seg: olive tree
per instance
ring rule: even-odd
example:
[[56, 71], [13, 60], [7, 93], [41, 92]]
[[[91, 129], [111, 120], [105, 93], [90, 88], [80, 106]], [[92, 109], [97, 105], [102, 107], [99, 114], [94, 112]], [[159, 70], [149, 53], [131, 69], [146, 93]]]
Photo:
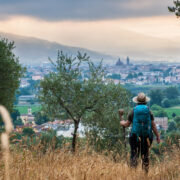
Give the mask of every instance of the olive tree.
[[[75, 151], [77, 132], [79, 125], [80, 121], [82, 120], [85, 115], [87, 111], [91, 111], [95, 110], [98, 106], [99, 101], [104, 98], [103, 90], [104, 86], [103, 87], [104, 81], [103, 83], [104, 70], [101, 63], [95, 67], [95, 65], [86, 54], [82, 55], [79, 51], [76, 57], [67, 56], [62, 53], [64, 52], [58, 52], [56, 63], [50, 59], [50, 60], [56, 70], [52, 72], [42, 80], [40, 84], [41, 88], [39, 97], [42, 103], [43, 108], [48, 114], [53, 121], [57, 117], [61, 117], [61, 115], [65, 113], [67, 117], [74, 121], [74, 130], [72, 142], [72, 150]], [[83, 66], [86, 66], [88, 70], [87, 69], [86, 76], [89, 78], [84, 78]]]
[[0, 39], [0, 104], [4, 105], [9, 111], [12, 111], [13, 109], [13, 104], [15, 100], [15, 94], [19, 86], [20, 82], [20, 78], [22, 77], [24, 70], [19, 62], [18, 58], [17, 58], [13, 52], [14, 47], [15, 49], [14, 42], [10, 42], [6, 39]]
[[87, 132], [89, 143], [98, 151], [104, 151], [104, 150], [113, 152], [114, 155], [119, 154], [121, 154], [124, 149], [123, 129], [120, 125], [120, 121], [118, 111], [120, 109], [124, 109], [125, 115], [124, 114], [126, 120], [127, 116], [127, 113], [129, 109], [130, 105], [130, 94], [119, 84], [115, 85], [113, 82], [109, 82], [111, 83], [104, 84], [103, 90], [104, 98], [99, 101], [98, 106], [97, 108], [92, 111], [87, 112], [83, 122], [88, 128], [87, 127]]
[[168, 6], [169, 11], [175, 13], [176, 16], [179, 17], [180, 17], [180, 1], [179, 0], [175, 0], [173, 1], [174, 5], [175, 6], [169, 7]]

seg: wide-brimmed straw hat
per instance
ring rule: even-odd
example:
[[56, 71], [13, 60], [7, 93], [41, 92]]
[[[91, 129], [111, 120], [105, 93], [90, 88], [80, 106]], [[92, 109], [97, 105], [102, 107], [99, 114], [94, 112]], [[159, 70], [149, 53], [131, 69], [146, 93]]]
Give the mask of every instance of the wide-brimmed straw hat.
[[136, 104], [142, 103], [146, 103], [150, 101], [150, 98], [146, 96], [142, 91], [141, 93], [137, 94], [139, 95], [133, 98], [133, 102], [138, 103]]

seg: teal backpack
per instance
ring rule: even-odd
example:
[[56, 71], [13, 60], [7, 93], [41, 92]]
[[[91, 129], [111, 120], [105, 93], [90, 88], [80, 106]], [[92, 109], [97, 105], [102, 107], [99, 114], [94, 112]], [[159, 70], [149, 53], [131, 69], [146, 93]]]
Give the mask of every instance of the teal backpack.
[[139, 137], [141, 136], [144, 137], [151, 137], [152, 135], [152, 134], [151, 117], [149, 107], [146, 105], [137, 105], [134, 109], [133, 114], [134, 112], [133, 117], [133, 123], [132, 127], [131, 134], [136, 134], [138, 138]]

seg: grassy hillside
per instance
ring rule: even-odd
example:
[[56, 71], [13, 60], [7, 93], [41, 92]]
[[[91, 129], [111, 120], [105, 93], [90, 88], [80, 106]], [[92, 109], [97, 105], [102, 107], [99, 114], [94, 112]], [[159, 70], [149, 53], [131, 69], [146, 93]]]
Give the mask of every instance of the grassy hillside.
[[[148, 175], [144, 174], [142, 170], [140, 164], [136, 171], [131, 169], [128, 165], [125, 159], [120, 160], [117, 162], [112, 161], [111, 156], [105, 156], [95, 153], [81, 152], [74, 155], [67, 150], [49, 151], [45, 154], [43, 154], [37, 149], [30, 150], [24, 149], [20, 151], [15, 150], [11, 151], [11, 161], [9, 174], [11, 180], [37, 180], [35, 179], [44, 180], [107, 180], [176, 180], [180, 179], [180, 155], [178, 151], [174, 151], [173, 156], [166, 154], [163, 161], [161, 162], [156, 161], [155, 165], [151, 165], [150, 170]], [[0, 179], [3, 179], [4, 167], [2, 161], [0, 161]]]
[[41, 110], [41, 106], [39, 105], [30, 105], [32, 106], [16, 106], [15, 109], [17, 109], [20, 113], [21, 114], [27, 114], [28, 112], [28, 108], [31, 107], [32, 111], [32, 113], [35, 112], [37, 112]]
[[[28, 112], [28, 108], [31, 107], [32, 111], [32, 113], [35, 112], [37, 112], [41, 110], [41, 106], [39, 105], [32, 105], [30, 106], [18, 106], [14, 107], [18, 110], [19, 110], [20, 114], [26, 114]], [[175, 112], [176, 116], [180, 116], [180, 106], [177, 106], [169, 108], [164, 108], [164, 109], [167, 113], [169, 118], [171, 119], [172, 117], [173, 112], [174, 114]]]
[[174, 106], [176, 107], [165, 108], [165, 110], [167, 113], [169, 118], [172, 119], [172, 114], [174, 113], [177, 115], [175, 116], [180, 116], [180, 106]]

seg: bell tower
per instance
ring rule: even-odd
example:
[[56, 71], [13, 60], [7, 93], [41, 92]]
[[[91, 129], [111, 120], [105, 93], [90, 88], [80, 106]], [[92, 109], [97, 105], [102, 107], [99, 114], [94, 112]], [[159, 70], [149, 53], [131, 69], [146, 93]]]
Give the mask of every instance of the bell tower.
[[28, 107], [28, 115], [32, 115], [32, 111], [31, 107]]

